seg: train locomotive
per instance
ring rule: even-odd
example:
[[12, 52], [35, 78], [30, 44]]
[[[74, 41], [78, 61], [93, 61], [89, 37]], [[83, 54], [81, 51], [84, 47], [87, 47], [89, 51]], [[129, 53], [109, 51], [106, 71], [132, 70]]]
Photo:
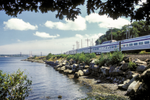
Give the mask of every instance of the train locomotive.
[[150, 35], [145, 35], [147, 36], [144, 36], [133, 38], [123, 40], [119, 41], [114, 40], [106, 41], [99, 45], [91, 46], [87, 47], [74, 50], [67, 51], [65, 54], [70, 54], [83, 53], [81, 52], [88, 53], [92, 53], [99, 54], [103, 53], [112, 52], [116, 51], [116, 50], [124, 52], [128, 52], [132, 51], [136, 52], [136, 51], [138, 52], [142, 50], [150, 50]]

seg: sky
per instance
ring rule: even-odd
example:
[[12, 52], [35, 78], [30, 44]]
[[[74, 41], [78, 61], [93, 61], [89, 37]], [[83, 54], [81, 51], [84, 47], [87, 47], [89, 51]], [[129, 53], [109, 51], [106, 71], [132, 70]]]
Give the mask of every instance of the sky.
[[88, 46], [92, 45], [92, 42], [94, 46], [95, 45], [95, 41], [101, 36], [105, 34], [110, 28], [110, 27], [117, 28], [121, 28], [122, 26], [130, 24], [130, 18], [121, 17], [116, 20], [114, 20], [111, 18], [105, 15], [100, 16], [96, 13], [93, 13], [89, 15], [87, 15], [86, 8], [86, 6], [78, 6], [81, 8], [81, 12], [82, 12], [75, 20], [75, 21], [68, 20], [65, 18], [61, 20], [55, 17], [57, 13], [58, 12], [52, 12], [44, 13], [38, 12], [38, 13], [27, 11], [23, 12], [15, 17], [10, 16], [6, 15], [4, 11], [0, 11], [0, 54], [29, 54], [32, 52], [33, 55], [39, 55], [41, 54], [46, 55], [50, 53], [54, 54], [58, 54], [63, 53], [70, 50], [76, 49], [76, 43], [78, 40], [79, 44], [79, 48], [81, 48], [81, 40], [82, 42], [82, 47], [87, 47], [87, 43], [86, 39], [89, 39]]

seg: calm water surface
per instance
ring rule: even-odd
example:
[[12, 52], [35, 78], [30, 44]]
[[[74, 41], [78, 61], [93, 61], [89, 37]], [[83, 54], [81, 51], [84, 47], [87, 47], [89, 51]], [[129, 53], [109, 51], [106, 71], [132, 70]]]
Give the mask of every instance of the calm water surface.
[[66, 76], [54, 70], [52, 67], [45, 64], [35, 63], [33, 63], [25, 61], [21, 61], [21, 59], [26, 59], [22, 57], [0, 57], [0, 70], [1, 70], [6, 73], [11, 73], [16, 72], [20, 67], [21, 71], [24, 71], [25, 69], [25, 72], [32, 81], [32, 91], [28, 98], [25, 99], [30, 100], [47, 100], [49, 99], [46, 97], [50, 97], [50, 100], [60, 100], [60, 99], [57, 98], [59, 94], [60, 96], [61, 94], [62, 98], [61, 100], [76, 100], [87, 97], [86, 93], [85, 92], [89, 90], [85, 87], [78, 84], [75, 80], [71, 79], [70, 79]]

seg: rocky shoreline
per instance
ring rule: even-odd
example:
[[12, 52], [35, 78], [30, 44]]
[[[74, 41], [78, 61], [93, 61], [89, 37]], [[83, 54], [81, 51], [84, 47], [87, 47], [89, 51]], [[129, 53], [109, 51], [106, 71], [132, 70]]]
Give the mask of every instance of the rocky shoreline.
[[[50, 65], [57, 71], [66, 75], [70, 78], [74, 78], [78, 79], [81, 84], [84, 85], [89, 86], [87, 87], [91, 88], [91, 93], [90, 91], [89, 95], [94, 96], [98, 95], [105, 98], [110, 97], [110, 98], [114, 98], [118, 100], [125, 100], [133, 97], [137, 94], [138, 94], [145, 88], [144, 85], [146, 83], [139, 82], [141, 81], [136, 81], [136, 77], [137, 78], [145, 77], [149, 71], [150, 69], [149, 65], [150, 61], [147, 59], [144, 61], [139, 60], [141, 59], [133, 59], [129, 57], [124, 57], [123, 61], [118, 64], [120, 65], [111, 65], [99, 66], [95, 64], [95, 61], [98, 59], [92, 59], [90, 64], [88, 65], [83, 64], [85, 63], [79, 63], [79, 64], [72, 60], [68, 61], [64, 59], [60, 60], [52, 61], [39, 61], [32, 59], [28, 59], [24, 61], [27, 61], [45, 63]], [[135, 63], [137, 66], [137, 67], [134, 71], [129, 68], [128, 65], [130, 61]]]

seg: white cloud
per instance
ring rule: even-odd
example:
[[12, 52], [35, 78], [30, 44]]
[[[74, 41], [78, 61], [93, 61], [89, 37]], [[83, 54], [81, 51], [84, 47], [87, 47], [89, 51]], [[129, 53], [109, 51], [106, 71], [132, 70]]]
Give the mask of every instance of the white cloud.
[[[15, 54], [22, 52], [22, 54], [29, 54], [29, 51], [32, 51], [33, 56], [34, 54], [38, 54], [40, 55], [42, 51], [42, 54], [47, 54], [51, 52], [52, 53], [57, 54], [62, 52], [60, 51], [65, 52], [71, 50], [72, 50], [74, 44], [75, 45], [76, 45], [76, 41], [78, 41], [81, 48], [81, 38], [77, 37], [80, 36], [82, 37], [82, 47], [86, 47], [87, 45], [87, 41], [86, 40], [87, 38], [91, 40], [90, 41], [88, 44], [88, 45], [92, 45], [91, 44], [90, 42], [91, 42], [93, 38], [93, 44], [94, 44], [96, 39], [99, 38], [100, 34], [101, 35], [103, 34], [101, 33], [97, 34], [92, 34], [86, 35], [88, 34], [82, 35], [77, 34], [73, 37], [66, 38], [62, 38], [47, 40], [38, 40], [25, 42], [21, 42], [13, 44], [6, 45], [0, 46], [0, 52], [6, 54], [10, 54], [10, 53], [12, 54], [17, 53]], [[75, 47], [76, 49], [76, 46]]]
[[120, 28], [125, 25], [130, 24], [130, 21], [127, 20], [122, 18], [117, 18], [119, 19], [114, 20], [106, 15], [98, 15], [97, 13], [93, 13], [85, 17], [86, 21], [88, 21], [90, 23], [98, 23], [99, 27], [103, 28], [107, 28], [111, 27], [116, 28]]
[[30, 24], [29, 22], [25, 22], [21, 19], [16, 18], [13, 18], [9, 19], [6, 23], [4, 20], [3, 24], [5, 25], [4, 29], [17, 30], [23, 31], [24, 30], [35, 30], [39, 27], [36, 25], [35, 26]]
[[49, 33], [44, 32], [40, 32], [36, 31], [37, 32], [33, 35], [44, 38], [55, 38], [61, 36], [58, 34], [54, 36], [47, 34]]
[[83, 38], [83, 36], [79, 34], [74, 35], [79, 38]]
[[18, 39], [17, 41], [19, 42], [22, 41]]
[[86, 22], [84, 18], [80, 16], [77, 16], [77, 20], [76, 18], [75, 21], [67, 20], [65, 17], [65, 23], [59, 22], [46, 21], [46, 23], [44, 25], [47, 27], [52, 28], [50, 29], [55, 28], [61, 30], [75, 30], [73, 31], [81, 30], [85, 30], [86, 28]]

